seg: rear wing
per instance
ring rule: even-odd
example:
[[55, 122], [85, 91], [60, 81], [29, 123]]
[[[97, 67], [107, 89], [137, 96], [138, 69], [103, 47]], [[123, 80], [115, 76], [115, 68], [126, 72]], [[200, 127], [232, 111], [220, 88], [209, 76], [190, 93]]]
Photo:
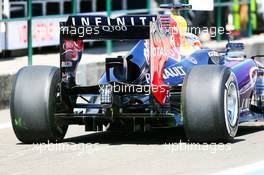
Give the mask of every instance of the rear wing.
[[171, 46], [170, 43], [170, 15], [164, 15], [162, 16], [123, 16], [113, 19], [103, 16], [70, 16], [67, 21], [60, 24], [61, 28], [60, 33], [60, 62], [62, 82], [62, 89], [69, 89], [76, 85], [75, 83], [76, 69], [81, 59], [83, 48], [83, 40], [99, 40], [116, 39], [120, 40], [131, 39], [148, 39], [149, 44], [146, 47], [149, 53], [146, 59], [150, 59], [151, 90], [152, 94], [158, 102], [162, 105], [164, 104], [168, 89], [163, 80], [163, 73], [164, 65], [169, 56]]
[[150, 28], [149, 30], [150, 22], [155, 22], [158, 16], [151, 15], [129, 16], [122, 16], [115, 18], [111, 18], [104, 16], [94, 16], [88, 15], [90, 16], [70, 16], [66, 22], [60, 23], [60, 31], [61, 37], [66, 38], [71, 38], [75, 40], [79, 39], [84, 40], [105, 40], [109, 39], [114, 40], [137, 39], [149, 39], [149, 34]]

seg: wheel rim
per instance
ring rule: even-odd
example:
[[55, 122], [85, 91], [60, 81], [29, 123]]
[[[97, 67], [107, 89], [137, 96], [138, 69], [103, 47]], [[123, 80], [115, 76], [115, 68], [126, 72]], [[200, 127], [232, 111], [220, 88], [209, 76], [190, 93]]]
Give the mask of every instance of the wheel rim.
[[228, 87], [227, 91], [226, 100], [226, 111], [225, 111], [228, 121], [229, 124], [233, 127], [235, 127], [237, 122], [238, 114], [238, 103], [237, 90], [236, 86], [232, 81]]

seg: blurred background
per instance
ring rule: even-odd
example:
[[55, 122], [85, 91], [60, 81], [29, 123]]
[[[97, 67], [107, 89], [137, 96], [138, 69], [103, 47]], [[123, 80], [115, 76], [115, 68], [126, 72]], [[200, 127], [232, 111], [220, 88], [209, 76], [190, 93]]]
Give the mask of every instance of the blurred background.
[[[150, 14], [165, 13], [157, 7], [162, 3], [179, 2], [176, 0], [112, 0], [27, 0], [1, 0], [0, 3], [0, 32], [0, 49], [1, 57], [6, 57], [10, 56], [23, 55], [30, 45], [27, 44], [28, 37], [27, 20], [31, 20], [32, 29], [29, 34], [32, 38], [32, 43], [35, 54], [44, 49], [47, 52], [46, 46], [58, 46], [59, 42], [59, 22], [65, 20], [71, 14], [102, 14], [114, 17], [126, 14], [141, 14], [152, 13]], [[188, 21], [188, 26], [201, 27], [222, 27], [232, 31], [231, 35], [233, 39], [238, 39], [242, 37], [249, 37], [253, 34], [258, 34], [264, 31], [264, 0], [214, 0], [214, 7], [213, 11], [186, 11], [182, 13]], [[228, 37], [224, 35], [208, 36], [210, 33], [200, 38], [205, 41], [212, 40], [220, 41]], [[112, 53], [112, 43], [107, 43], [107, 50], [103, 50], [102, 52]], [[101, 46], [105, 43], [99, 43], [89, 42], [90, 46]], [[188, 0], [183, 0], [180, 2], [188, 3]], [[194, 0], [203, 3], [203, 0]], [[201, 33], [195, 33], [199, 35]]]
[[[10, 90], [11, 84], [15, 74], [21, 67], [29, 65], [50, 65], [59, 67], [59, 22], [66, 21], [69, 15], [80, 15], [89, 14], [106, 15], [113, 18], [122, 15], [131, 14], [157, 14], [170, 13], [170, 11], [158, 8], [160, 4], [165, 3], [180, 2], [177, 0], [27, 0], [0, 0], [0, 103], [0, 108], [8, 107], [9, 103]], [[250, 56], [264, 53], [264, 21], [264, 0], [180, 0], [181, 3], [193, 3], [194, 10], [188, 11], [181, 11], [182, 15], [186, 18], [189, 27], [197, 27], [202, 29], [221, 28], [225, 30], [224, 35], [214, 31], [195, 30], [191, 31], [199, 36], [204, 47], [209, 47], [219, 51], [224, 50], [227, 42], [227, 31], [230, 31], [230, 38], [239, 42], [245, 43], [245, 54]], [[124, 55], [132, 48], [136, 41], [85, 41], [85, 48], [81, 62], [78, 67], [77, 74], [77, 84], [87, 85], [88, 84], [95, 84], [104, 70], [104, 61], [106, 57], [114, 57], [120, 55]]]

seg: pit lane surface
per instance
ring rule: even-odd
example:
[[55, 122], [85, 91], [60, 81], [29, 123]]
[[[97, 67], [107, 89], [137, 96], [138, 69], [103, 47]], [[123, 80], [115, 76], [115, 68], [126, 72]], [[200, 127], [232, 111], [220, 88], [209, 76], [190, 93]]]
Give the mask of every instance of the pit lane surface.
[[187, 143], [184, 137], [183, 129], [170, 129], [158, 131], [154, 133], [134, 134], [100, 133], [84, 132], [84, 126], [73, 126], [69, 128], [65, 141], [59, 144], [33, 145], [29, 145], [21, 144], [16, 138], [10, 124], [10, 119], [9, 110], [0, 111], [0, 175], [9, 174], [94, 174], [104, 174], [108, 175], [113, 174], [140, 174], [145, 175], [149, 174], [153, 175], [168, 174], [210, 174], [214, 173], [227, 174], [234, 174], [243, 172], [245, 174], [264, 174], [264, 122], [243, 124], [239, 131], [234, 143], [225, 145], [191, 145]]

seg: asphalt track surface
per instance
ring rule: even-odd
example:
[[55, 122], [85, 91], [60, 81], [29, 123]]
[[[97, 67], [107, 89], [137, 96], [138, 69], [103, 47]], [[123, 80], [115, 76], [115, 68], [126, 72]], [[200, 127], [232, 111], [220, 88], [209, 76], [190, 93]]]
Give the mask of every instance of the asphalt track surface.
[[243, 124], [240, 128], [234, 143], [230, 144], [206, 145], [207, 144], [193, 145], [187, 143], [182, 128], [174, 129], [169, 129], [148, 133], [129, 134], [102, 132], [98, 133], [88, 132], [84, 132], [84, 126], [74, 126], [70, 127], [64, 142], [57, 144], [26, 145], [19, 142], [14, 135], [10, 122], [9, 110], [2, 110], [0, 113], [0, 175], [15, 174], [80, 174], [96, 174], [117, 175], [122, 174], [135, 175], [139, 174], [146, 175], [201, 174], [253, 174], [255, 175], [264, 174], [264, 122]]

